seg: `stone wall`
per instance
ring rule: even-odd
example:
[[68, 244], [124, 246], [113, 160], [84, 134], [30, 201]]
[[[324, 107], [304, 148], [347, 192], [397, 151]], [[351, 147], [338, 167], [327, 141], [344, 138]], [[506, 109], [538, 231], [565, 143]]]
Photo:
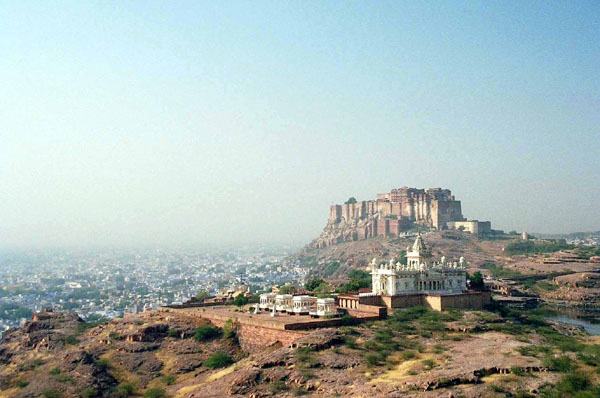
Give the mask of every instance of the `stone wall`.
[[457, 295], [441, 296], [441, 306], [442, 310], [453, 308], [458, 308], [476, 310], [482, 310], [487, 303], [488, 305], [491, 301], [491, 291], [482, 291], [480, 292], [469, 292], [461, 295]]
[[403, 308], [416, 306], [420, 306], [424, 305], [423, 298], [423, 294], [414, 294], [412, 295], [390, 296], [382, 296], [382, 300], [387, 308]]
[[280, 343], [284, 346], [289, 346], [297, 339], [306, 335], [306, 332], [282, 330], [271, 329], [258, 326], [242, 324], [238, 326], [237, 331], [238, 339], [242, 348], [246, 351], [251, 352], [259, 352], [268, 346], [276, 343]]
[[460, 294], [448, 294], [444, 295], [438, 294], [419, 294], [392, 296], [382, 296], [382, 300], [387, 308], [404, 308], [416, 306], [424, 306], [439, 311], [455, 308], [464, 309], [479, 310], [483, 309], [484, 305], [489, 304], [491, 300], [491, 296], [489, 291], [476, 291], [472, 292], [467, 292]]
[[438, 188], [431, 189], [401, 188], [385, 194], [378, 194], [376, 199], [349, 204], [335, 205], [331, 206], [328, 223], [320, 237], [312, 245], [319, 248], [346, 241], [351, 241], [385, 235], [398, 235], [409, 227], [411, 222], [432, 227], [436, 229], [445, 229], [447, 221], [462, 221], [461, 202], [456, 200], [449, 190]]
[[492, 232], [491, 225], [491, 221], [486, 221], [471, 220], [467, 221], [451, 221], [446, 224], [449, 229], [461, 229], [467, 232], [474, 234], [484, 234]]

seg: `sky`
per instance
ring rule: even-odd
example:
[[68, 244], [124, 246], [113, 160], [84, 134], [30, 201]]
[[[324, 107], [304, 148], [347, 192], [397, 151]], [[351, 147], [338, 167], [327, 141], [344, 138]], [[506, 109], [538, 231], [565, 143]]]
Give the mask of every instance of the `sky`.
[[326, 224], [330, 206], [353, 196], [362, 201], [398, 186], [449, 188], [462, 203], [463, 214], [470, 219], [490, 220], [497, 229], [550, 233], [600, 230], [600, 3], [596, 1], [433, 1], [429, 2], [251, 1], [0, 1], [0, 225], [0, 247], [131, 246], [187, 246], [276, 243], [305, 244], [317, 236]]

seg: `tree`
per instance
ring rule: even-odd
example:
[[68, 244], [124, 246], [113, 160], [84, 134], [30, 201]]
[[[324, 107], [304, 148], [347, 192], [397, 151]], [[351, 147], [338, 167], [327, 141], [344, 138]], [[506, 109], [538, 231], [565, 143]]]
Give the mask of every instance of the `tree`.
[[238, 294], [240, 295], [236, 296], [232, 303], [238, 307], [242, 307], [248, 303], [249, 299], [242, 294]]
[[344, 203], [347, 204], [353, 204], [357, 203], [357, 199], [355, 197], [351, 197]]
[[400, 255], [398, 259], [399, 262], [404, 265], [407, 265], [406, 250], [401, 250]]
[[313, 292], [322, 284], [326, 282], [322, 279], [318, 278], [313, 278], [306, 282], [305, 287], [308, 291], [313, 291]]
[[281, 287], [279, 290], [279, 294], [292, 294], [295, 292], [295, 288], [294, 287], [290, 285], [288, 285]]
[[317, 288], [313, 290], [314, 293], [318, 295], [327, 294], [331, 293], [331, 286], [324, 282], [323, 281]]
[[469, 276], [470, 286], [471, 288], [476, 289], [480, 289], [484, 288], [484, 282], [482, 273], [478, 271], [471, 275]]
[[351, 280], [347, 283], [340, 285], [337, 290], [340, 293], [347, 293], [353, 291], [358, 291], [362, 288], [368, 288], [372, 283], [371, 279], [371, 275], [365, 271], [357, 269], [352, 269], [348, 274]]
[[210, 295], [207, 290], [200, 290], [195, 296], [196, 299], [200, 301], [206, 300], [205, 299], [210, 297]]

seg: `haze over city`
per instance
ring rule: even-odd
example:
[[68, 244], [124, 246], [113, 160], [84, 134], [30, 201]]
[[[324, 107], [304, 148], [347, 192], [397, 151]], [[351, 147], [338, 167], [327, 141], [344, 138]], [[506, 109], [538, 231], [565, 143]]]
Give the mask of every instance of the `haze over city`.
[[131, 246], [186, 246], [279, 243], [302, 245], [316, 237], [324, 227], [330, 205], [354, 197], [364, 201], [398, 186], [451, 188], [468, 218], [491, 220], [498, 229], [550, 233], [598, 230], [600, 189], [600, 73], [600, 5], [594, 1], [493, 4], [487, 2], [391, 3], [312, 2], [308, 3], [180, 2], [176, 8], [160, 2], [0, 2], [0, 73], [0, 240], [3, 247]]

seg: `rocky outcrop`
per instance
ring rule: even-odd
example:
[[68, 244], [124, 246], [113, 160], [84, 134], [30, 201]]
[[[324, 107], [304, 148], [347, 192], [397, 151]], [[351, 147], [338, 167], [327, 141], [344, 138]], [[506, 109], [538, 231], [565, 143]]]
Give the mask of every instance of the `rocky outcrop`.
[[541, 292], [541, 297], [546, 301], [557, 304], [567, 304], [571, 306], [595, 308], [600, 307], [600, 273], [596, 272], [581, 272], [555, 277], [553, 283], [554, 288]]

